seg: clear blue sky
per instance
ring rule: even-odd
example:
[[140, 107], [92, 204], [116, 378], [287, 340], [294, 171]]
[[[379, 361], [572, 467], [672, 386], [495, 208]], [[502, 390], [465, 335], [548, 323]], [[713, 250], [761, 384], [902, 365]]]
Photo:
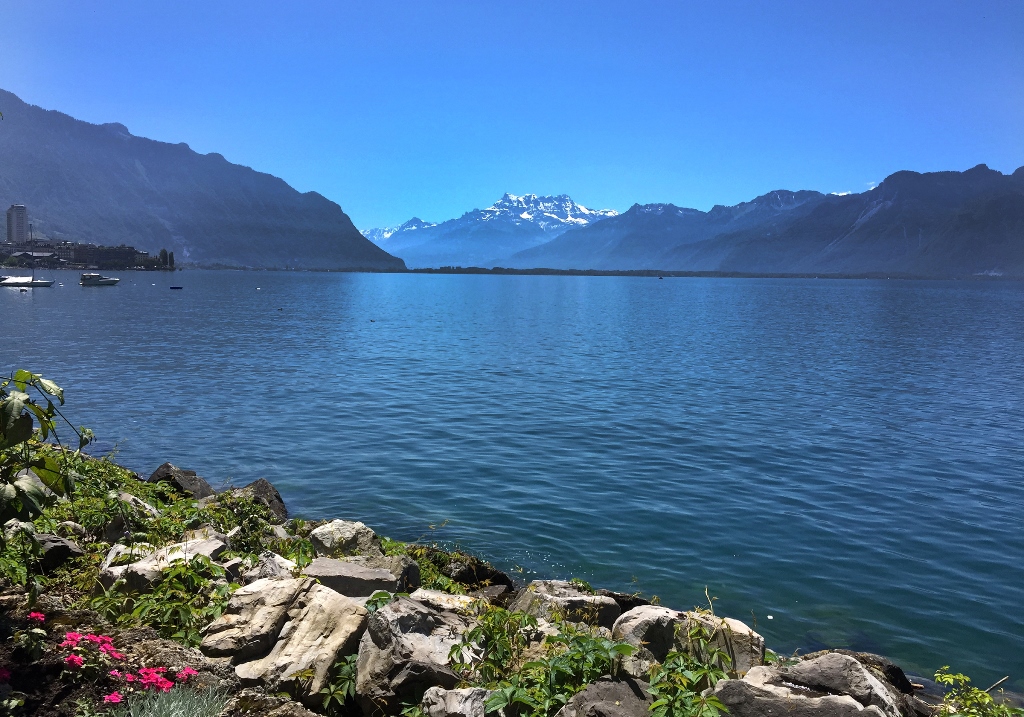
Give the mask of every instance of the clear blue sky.
[[302, 191], [315, 190], [340, 204], [361, 228], [400, 222], [414, 215], [439, 221], [491, 203], [503, 193], [567, 193], [586, 205], [624, 210], [633, 203], [663, 201], [704, 209], [745, 200], [775, 188], [862, 191], [895, 170], [965, 169], [982, 162], [1007, 173], [1024, 163], [1024, 3], [1020, 0], [937, 2], [532, 2], [324, 2], [77, 0], [0, 0], [0, 85], [29, 102], [94, 122], [120, 121], [135, 134], [180, 143], [280, 176]]

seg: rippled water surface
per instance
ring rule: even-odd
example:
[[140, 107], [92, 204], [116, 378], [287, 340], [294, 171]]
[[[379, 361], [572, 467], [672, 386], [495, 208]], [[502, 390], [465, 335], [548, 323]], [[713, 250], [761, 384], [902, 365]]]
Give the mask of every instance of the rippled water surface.
[[125, 272], [115, 288], [79, 288], [76, 274], [56, 272], [62, 286], [25, 293], [1, 289], [0, 367], [28, 366], [65, 385], [73, 420], [94, 428], [103, 446], [117, 445], [122, 462], [145, 474], [166, 460], [197, 470], [216, 484], [270, 477], [295, 515], [358, 518], [391, 537], [449, 539], [526, 574], [582, 577], [598, 585], [659, 595], [664, 604], [685, 607], [703, 602], [706, 585], [719, 612], [752, 621], [777, 650], [841, 646], [886, 653], [921, 675], [947, 662], [984, 680], [1011, 673], [1024, 689], [1024, 287], [1021, 283], [384, 275], [191, 271], [165, 275]]

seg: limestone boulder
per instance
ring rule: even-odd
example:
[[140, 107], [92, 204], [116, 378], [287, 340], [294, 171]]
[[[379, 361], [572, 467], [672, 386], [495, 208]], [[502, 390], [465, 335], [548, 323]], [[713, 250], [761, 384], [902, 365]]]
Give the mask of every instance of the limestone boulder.
[[317, 552], [321, 556], [334, 558], [357, 555], [383, 555], [380, 538], [371, 529], [361, 522], [333, 520], [316, 528], [309, 534], [309, 538]]
[[592, 594], [567, 581], [555, 580], [538, 580], [532, 582], [508, 608], [512, 611], [520, 611], [541, 619], [550, 620], [559, 615], [570, 621], [591, 624], [611, 628], [620, 614], [619, 604], [612, 598], [607, 596]]
[[648, 717], [653, 697], [647, 692], [649, 683], [629, 678], [621, 680], [615, 680], [609, 677], [604, 677], [593, 683], [577, 694], [563, 707], [557, 712], [556, 717]]
[[235, 667], [235, 673], [244, 685], [259, 685], [274, 690], [293, 679], [297, 673], [311, 670], [313, 675], [307, 690], [315, 702], [318, 691], [325, 686], [330, 668], [337, 659], [355, 653], [367, 619], [367, 611], [355, 602], [309, 579], [276, 579], [266, 578], [241, 588], [232, 595], [225, 613], [203, 630], [202, 652], [211, 657], [228, 658]]
[[37, 534], [36, 538], [40, 547], [40, 563], [44, 572], [49, 572], [61, 566], [70, 560], [85, 554], [83, 550], [74, 542], [53, 534]]
[[444, 610], [469, 614], [473, 614], [482, 600], [468, 595], [458, 595], [446, 593], [438, 590], [419, 588], [410, 595], [410, 599], [420, 602], [436, 610]]
[[885, 713], [874, 706], [866, 708], [851, 697], [797, 692], [781, 688], [775, 691], [759, 687], [744, 679], [729, 679], [718, 682], [713, 693], [727, 708], [729, 717], [772, 717], [776, 715], [788, 717], [885, 717]]
[[241, 573], [241, 581], [247, 584], [266, 578], [276, 578], [280, 579], [291, 578], [297, 566], [295, 562], [269, 551], [265, 551], [260, 554], [257, 564]]
[[740, 621], [729, 618], [722, 618], [704, 613], [676, 611], [662, 606], [642, 605], [623, 614], [615, 622], [612, 629], [612, 638], [633, 645], [636, 649], [633, 655], [624, 658], [622, 666], [625, 672], [634, 677], [645, 677], [653, 665], [663, 661], [670, 651], [687, 651], [689, 631], [696, 625], [702, 625], [711, 637], [712, 644], [729, 655], [731, 662], [730, 674], [739, 677], [764, 661], [764, 641], [762, 637]]
[[870, 672], [855, 657], [837, 653], [829, 653], [777, 670], [782, 681], [824, 693], [850, 696], [863, 706], [875, 706], [888, 715], [899, 716], [898, 695], [894, 687], [887, 686]]
[[200, 499], [212, 496], [216, 493], [207, 481], [197, 475], [195, 471], [179, 468], [168, 462], [158, 467], [146, 481], [150, 483], [166, 482], [177, 492]]
[[318, 580], [323, 584], [344, 595], [351, 597], [367, 597], [378, 591], [384, 591], [392, 593], [413, 591], [419, 586], [419, 575], [418, 566], [405, 556], [386, 557], [382, 556], [376, 559], [366, 559], [361, 556], [356, 558], [342, 559], [319, 557], [313, 560], [303, 571], [304, 575]]
[[205, 556], [215, 562], [228, 546], [222, 541], [213, 538], [172, 544], [154, 551], [141, 560], [131, 564], [123, 571], [122, 575], [129, 590], [140, 592], [146, 592], [159, 580], [164, 570], [177, 562], [188, 561], [197, 556]]
[[323, 699], [318, 693], [326, 685], [330, 669], [337, 659], [355, 653], [366, 625], [368, 614], [364, 607], [326, 587], [309, 581], [309, 585], [300, 591], [289, 607], [287, 621], [282, 628], [272, 649], [265, 657], [237, 665], [236, 673], [244, 684], [259, 684], [274, 688], [292, 681], [297, 673], [312, 670], [312, 677], [308, 683], [309, 705], [318, 704]]
[[270, 695], [263, 690], [256, 688], [247, 688], [242, 690], [228, 701], [223, 710], [219, 713], [218, 717], [295, 717], [316, 717], [316, 713], [309, 711], [301, 704], [285, 697]]
[[278, 490], [266, 479], [261, 478], [243, 487], [226, 491], [226, 493], [239, 497], [247, 498], [266, 507], [278, 522], [283, 522], [287, 520], [288, 514], [285, 504]]
[[428, 717], [485, 717], [485, 703], [492, 691], [482, 688], [447, 689], [440, 687], [431, 687], [425, 692], [420, 706]]
[[471, 618], [455, 613], [435, 610], [420, 602], [404, 597], [399, 597], [371, 614], [359, 646], [356, 692], [365, 714], [394, 713], [401, 703], [419, 703], [430, 687], [455, 688], [460, 679], [450, 668], [450, 651], [460, 641], [462, 634], [474, 624]]

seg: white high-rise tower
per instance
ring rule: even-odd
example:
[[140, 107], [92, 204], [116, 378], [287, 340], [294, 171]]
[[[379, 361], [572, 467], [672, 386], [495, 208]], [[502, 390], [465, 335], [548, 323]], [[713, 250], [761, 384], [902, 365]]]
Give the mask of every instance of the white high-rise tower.
[[7, 242], [20, 245], [25, 244], [28, 239], [28, 227], [27, 210], [25, 205], [17, 204], [13, 204], [7, 211]]

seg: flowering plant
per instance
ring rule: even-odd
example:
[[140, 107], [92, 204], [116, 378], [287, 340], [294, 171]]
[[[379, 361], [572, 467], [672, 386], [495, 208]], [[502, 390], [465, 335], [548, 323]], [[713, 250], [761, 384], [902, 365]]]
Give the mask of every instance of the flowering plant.
[[77, 679], [95, 680], [100, 675], [109, 672], [114, 665], [124, 660], [125, 656], [116, 650], [113, 644], [113, 640], [110, 636], [73, 632], [66, 632], [64, 641], [58, 647], [69, 650], [64, 659], [66, 669], [74, 674]]
[[31, 661], [39, 660], [43, 652], [44, 644], [48, 634], [42, 626], [45, 622], [45, 614], [37, 612], [32, 612], [27, 616], [31, 627], [15, 632], [14, 639], [15, 648], [26, 653]]

